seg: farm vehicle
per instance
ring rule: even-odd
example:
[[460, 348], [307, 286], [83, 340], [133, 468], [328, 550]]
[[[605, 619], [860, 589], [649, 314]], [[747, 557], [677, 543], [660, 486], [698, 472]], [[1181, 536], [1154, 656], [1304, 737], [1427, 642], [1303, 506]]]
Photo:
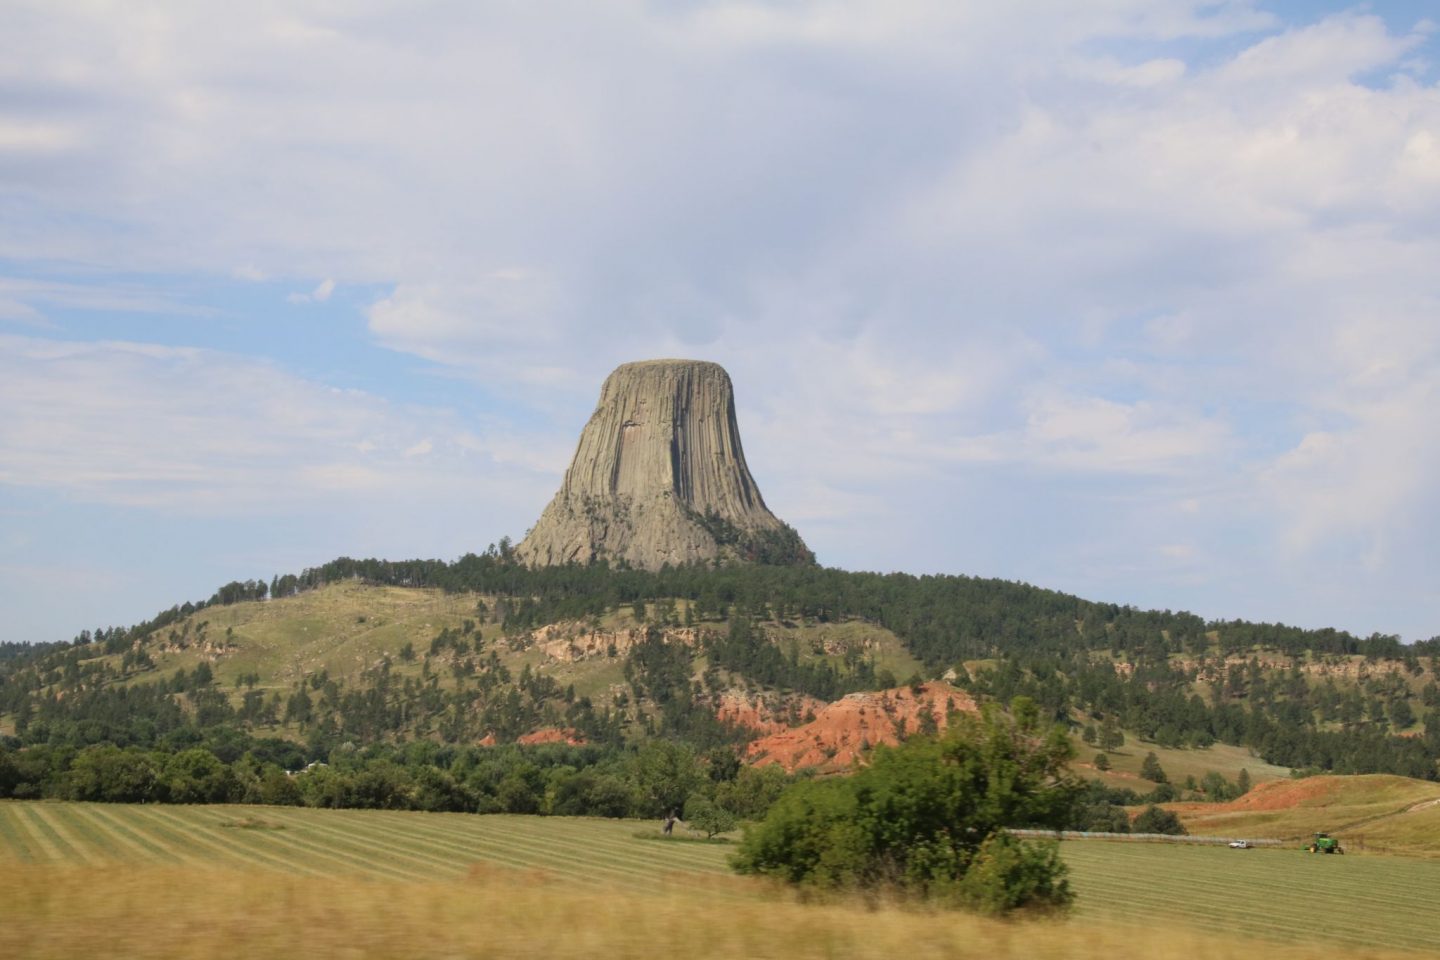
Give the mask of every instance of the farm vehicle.
[[1337, 839], [1330, 837], [1326, 832], [1317, 832], [1314, 836], [1314, 840], [1303, 849], [1311, 853], [1336, 854], [1343, 854], [1344, 852]]

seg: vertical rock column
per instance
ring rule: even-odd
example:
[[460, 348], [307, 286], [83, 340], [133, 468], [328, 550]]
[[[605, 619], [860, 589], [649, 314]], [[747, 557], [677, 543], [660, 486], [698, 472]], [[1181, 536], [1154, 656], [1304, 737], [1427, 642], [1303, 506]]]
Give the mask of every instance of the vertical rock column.
[[685, 360], [652, 360], [621, 365], [605, 380], [597, 408], [582, 432], [577, 450], [560, 489], [517, 551], [521, 561], [535, 566], [597, 560], [624, 561], [637, 568], [657, 569], [664, 564], [745, 559], [756, 543], [793, 542], [795, 559], [812, 559], [797, 536], [768, 510], [745, 461], [734, 408], [733, 388], [728, 374], [716, 363]]

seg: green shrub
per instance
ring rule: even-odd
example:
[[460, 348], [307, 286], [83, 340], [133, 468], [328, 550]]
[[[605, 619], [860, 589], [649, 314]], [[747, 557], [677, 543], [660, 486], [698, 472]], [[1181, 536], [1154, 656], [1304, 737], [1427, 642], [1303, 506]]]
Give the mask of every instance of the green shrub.
[[1072, 817], [1079, 786], [1063, 769], [1073, 753], [1062, 729], [1043, 731], [1033, 703], [1018, 697], [1009, 715], [990, 707], [979, 717], [958, 717], [944, 738], [914, 737], [898, 748], [878, 748], [869, 765], [848, 778], [799, 783], [786, 790], [763, 821], [747, 830], [733, 865], [741, 872], [769, 875], [799, 885], [867, 890], [892, 889], [903, 894], [998, 912], [1029, 906], [1054, 908], [1070, 902], [1063, 866], [1048, 846], [1024, 844], [1004, 832], [1005, 826], [1063, 827]]
[[1022, 841], [1002, 829], [991, 835], [982, 845], [976, 857], [956, 887], [961, 903], [979, 912], [990, 914], [1004, 914], [1022, 908], [1042, 912], [1064, 909], [1073, 901], [1073, 894], [1068, 884], [1067, 869], [1059, 857], [1059, 844], [1054, 841]]
[[1176, 835], [1183, 835], [1188, 834], [1179, 818], [1174, 812], [1163, 809], [1152, 804], [1136, 818], [1132, 825], [1134, 833], [1146, 833]]

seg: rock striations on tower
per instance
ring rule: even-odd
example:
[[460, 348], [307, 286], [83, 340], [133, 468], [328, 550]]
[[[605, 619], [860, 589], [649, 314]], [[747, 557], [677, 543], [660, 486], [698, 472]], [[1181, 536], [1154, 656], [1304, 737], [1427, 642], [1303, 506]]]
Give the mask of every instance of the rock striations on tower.
[[517, 550], [520, 561], [535, 566], [606, 561], [654, 570], [669, 564], [742, 562], [813, 563], [813, 556], [798, 535], [769, 511], [745, 462], [737, 424], [731, 378], [719, 364], [687, 360], [652, 360], [623, 364], [605, 380], [596, 410], [586, 425], [561, 488]]

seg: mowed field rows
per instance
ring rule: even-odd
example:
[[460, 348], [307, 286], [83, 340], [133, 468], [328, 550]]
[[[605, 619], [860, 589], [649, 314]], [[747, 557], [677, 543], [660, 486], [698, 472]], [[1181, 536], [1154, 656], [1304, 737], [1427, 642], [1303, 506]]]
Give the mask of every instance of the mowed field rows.
[[[360, 877], [403, 882], [447, 881], [498, 870], [584, 889], [642, 894], [686, 891], [733, 900], [754, 900], [771, 894], [769, 888], [729, 874], [727, 845], [660, 841], [658, 824], [606, 820], [232, 806], [177, 806], [4, 802], [0, 804], [0, 862], [109, 867], [133, 864], [244, 870], [267, 869], [297, 876]], [[1149, 926], [1168, 921], [1198, 930], [1287, 941], [1324, 941], [1440, 952], [1440, 922], [1433, 909], [1440, 888], [1440, 862], [1381, 856], [1314, 856], [1295, 850], [1236, 850], [1078, 840], [1061, 847], [1079, 897], [1078, 918]]]
[[1392, 856], [1313, 855], [1298, 849], [1253, 849], [1097, 841], [1071, 841], [1061, 845], [1084, 916], [1147, 924], [1166, 917], [1222, 932], [1283, 940], [1323, 940], [1357, 945], [1413, 948], [1440, 952], [1440, 915], [1434, 906], [1440, 893], [1440, 862]]
[[[235, 806], [191, 806], [0, 802], [0, 860], [97, 866], [132, 862], [215, 867], [266, 868], [301, 875], [359, 875], [381, 879], [431, 881], [465, 877], [477, 863], [540, 872], [573, 884], [638, 891], [660, 890], [683, 874], [687, 882], [728, 879], [727, 846], [661, 840], [659, 824], [593, 819]], [[654, 841], [635, 836], [652, 832]]]

